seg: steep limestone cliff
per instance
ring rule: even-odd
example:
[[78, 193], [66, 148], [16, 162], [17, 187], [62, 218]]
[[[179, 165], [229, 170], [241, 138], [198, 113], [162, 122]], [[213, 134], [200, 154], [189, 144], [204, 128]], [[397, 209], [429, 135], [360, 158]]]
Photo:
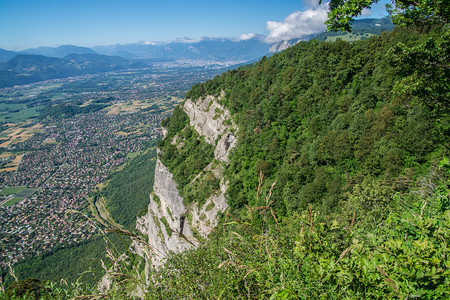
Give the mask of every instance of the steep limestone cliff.
[[[179, 193], [175, 182], [171, 173], [162, 163], [158, 158], [155, 170], [154, 190], [150, 197], [150, 202], [147, 215], [137, 220], [137, 229], [148, 236], [152, 251], [151, 258], [152, 264], [158, 266], [169, 251], [179, 252], [189, 248], [191, 246], [187, 240], [181, 239], [175, 232], [182, 233], [188, 237], [192, 237], [192, 230], [185, 221], [185, 217], [187, 210]], [[192, 242], [197, 243], [193, 239]]]
[[[151, 250], [147, 251], [143, 246], [136, 243], [133, 246], [136, 252], [147, 259], [146, 274], [152, 266], [159, 267], [170, 252], [181, 252], [198, 244], [200, 240], [206, 238], [211, 231], [218, 223], [218, 214], [224, 212], [227, 207], [225, 195], [227, 184], [222, 175], [223, 165], [227, 163], [230, 150], [236, 145], [236, 139], [234, 134], [236, 127], [232, 121], [229, 112], [218, 103], [221, 97], [206, 96], [208, 97], [195, 100], [187, 99], [183, 105], [183, 109], [189, 118], [189, 126], [193, 127], [207, 142], [215, 147], [213, 160], [194, 178], [190, 184], [203, 180], [208, 176], [213, 176], [220, 181], [219, 188], [215, 191], [201, 204], [197, 203], [185, 204], [179, 190], [179, 186], [170, 171], [158, 157], [156, 166], [153, 192], [150, 196], [150, 201], [147, 214], [137, 220], [137, 229], [147, 237]], [[170, 142], [177, 147], [184, 147], [184, 140], [175, 135]]]
[[195, 102], [190, 99], [186, 100], [183, 106], [183, 109], [189, 117], [190, 123], [199, 134], [205, 137], [206, 142], [216, 147], [214, 153], [216, 159], [223, 162], [228, 162], [228, 155], [230, 150], [235, 146], [236, 138], [232, 132], [236, 127], [231, 120], [231, 116], [227, 109], [226, 109], [217, 102], [224, 96], [223, 92], [217, 100], [214, 96], [208, 96], [204, 98], [198, 98]]

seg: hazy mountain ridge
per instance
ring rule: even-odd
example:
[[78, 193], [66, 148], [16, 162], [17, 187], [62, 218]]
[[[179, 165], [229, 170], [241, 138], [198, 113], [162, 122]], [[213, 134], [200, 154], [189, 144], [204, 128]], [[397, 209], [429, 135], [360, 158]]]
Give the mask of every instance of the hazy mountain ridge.
[[97, 54], [71, 54], [64, 57], [65, 58], [50, 57], [39, 55], [29, 55], [19, 54], [14, 57], [5, 63], [0, 63], [0, 87], [5, 87], [52, 79], [68, 77], [101, 72], [114, 71], [132, 68], [145, 67], [142, 63], [128, 61], [120, 57], [116, 57]]
[[63, 58], [70, 54], [98, 54], [90, 48], [86, 47], [82, 47], [73, 45], [63, 45], [56, 47], [42, 47], [27, 49], [20, 52], [20, 53], [25, 54], [30, 54], [41, 55], [45, 56]]
[[3, 61], [7, 61], [17, 55], [18, 53], [13, 51], [9, 51], [4, 49], [0, 49], [0, 62]]
[[241, 40], [230, 38], [219, 38], [211, 37], [198, 40], [180, 39], [174, 41], [162, 43], [156, 43], [144, 42], [129, 44], [121, 44], [105, 46], [96, 46], [92, 48], [99, 53], [110, 55], [121, 55], [126, 58], [131, 59], [165, 58], [184, 59], [232, 60], [237, 60], [246, 61], [258, 58], [268, 53], [270, 45], [264, 42], [263, 36], [255, 36], [249, 39]]

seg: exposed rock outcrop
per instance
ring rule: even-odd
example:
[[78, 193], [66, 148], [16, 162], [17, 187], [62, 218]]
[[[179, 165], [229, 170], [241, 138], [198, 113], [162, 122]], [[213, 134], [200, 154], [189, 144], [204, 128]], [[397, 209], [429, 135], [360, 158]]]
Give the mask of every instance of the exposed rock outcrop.
[[303, 40], [307, 40], [305, 39], [293, 39], [291, 40], [285, 40], [273, 43], [270, 47], [269, 49], [269, 53], [273, 53], [280, 52], [294, 45], [300, 41]]
[[[193, 237], [193, 233], [186, 219], [187, 210], [180, 195], [172, 175], [159, 159], [157, 159], [154, 182], [153, 192], [150, 196], [150, 202], [147, 214], [143, 217], [138, 219], [136, 227], [139, 231], [148, 236], [149, 240], [148, 242], [151, 246], [151, 261], [154, 266], [159, 266], [169, 252], [180, 252], [189, 248], [197, 242]], [[179, 236], [176, 232], [180, 233], [186, 237], [186, 240]]]
[[[193, 101], [189, 99], [185, 101], [183, 108], [189, 118], [190, 124], [200, 135], [204, 136], [206, 142], [215, 146], [214, 155], [215, 159], [201, 172], [192, 180], [191, 184], [197, 180], [202, 180], [204, 174], [211, 174], [220, 180], [220, 188], [207, 199], [203, 205], [196, 203], [186, 206], [179, 192], [177, 184], [169, 170], [158, 157], [157, 162], [153, 189], [147, 214], [137, 220], [137, 229], [148, 237], [148, 243], [150, 247], [150, 251], [145, 250], [143, 245], [139, 245], [136, 241], [133, 245], [134, 251], [146, 259], [146, 275], [151, 265], [159, 268], [170, 252], [181, 252], [199, 244], [199, 239], [206, 238], [218, 222], [218, 214], [225, 211], [227, 207], [225, 195], [227, 184], [222, 175], [223, 167], [221, 163], [227, 163], [229, 154], [237, 142], [234, 133], [237, 127], [233, 123], [229, 112], [217, 102], [224, 96], [223, 92], [220, 98], [209, 96]], [[184, 147], [184, 142], [176, 136], [170, 142], [178, 147]], [[157, 151], [159, 156], [161, 151]]]
[[199, 134], [205, 137], [205, 141], [214, 146], [216, 146], [214, 153], [216, 159], [223, 162], [227, 162], [228, 160], [229, 151], [235, 146], [236, 139], [232, 131], [237, 128], [231, 119], [230, 112], [217, 102], [224, 96], [223, 92], [219, 98], [212, 96], [208, 96], [204, 98], [200, 98], [195, 101], [188, 99], [184, 103], [183, 108], [187, 115], [189, 116], [190, 124]]

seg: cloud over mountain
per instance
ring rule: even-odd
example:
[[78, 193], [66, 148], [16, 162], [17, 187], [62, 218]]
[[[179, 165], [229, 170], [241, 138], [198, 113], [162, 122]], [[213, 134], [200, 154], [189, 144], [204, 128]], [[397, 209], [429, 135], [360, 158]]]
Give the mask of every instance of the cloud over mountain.
[[326, 29], [324, 23], [327, 18], [328, 8], [328, 3], [314, 6], [307, 10], [303, 11], [297, 11], [289, 15], [281, 22], [272, 21], [268, 21], [266, 28], [269, 32], [266, 39], [267, 42], [276, 42], [293, 39], [303, 38], [314, 33], [317, 33]]

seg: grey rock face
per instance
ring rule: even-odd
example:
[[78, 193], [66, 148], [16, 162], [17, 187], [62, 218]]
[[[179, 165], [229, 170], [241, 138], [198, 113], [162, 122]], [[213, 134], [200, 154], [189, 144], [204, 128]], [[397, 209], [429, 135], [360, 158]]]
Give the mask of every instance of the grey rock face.
[[[137, 229], [148, 236], [148, 242], [151, 246], [151, 261], [154, 266], [160, 266], [169, 252], [180, 252], [190, 248], [192, 244], [196, 244], [197, 242], [186, 219], [187, 210], [183, 202], [183, 198], [179, 194], [176, 183], [172, 175], [158, 158], [155, 170], [154, 189], [154, 195], [150, 195], [150, 202], [147, 214], [137, 220]], [[166, 221], [167, 225], [162, 221], [163, 217]], [[187, 238], [181, 237], [179, 233]]]
[[235, 135], [230, 132], [226, 132], [226, 133], [222, 135], [218, 142], [214, 152], [214, 155], [217, 160], [224, 162], [228, 162], [228, 157], [230, 150], [234, 148], [236, 141]]
[[187, 99], [183, 107], [184, 110], [189, 117], [190, 125], [201, 135], [205, 137], [205, 141], [210, 144], [216, 146], [214, 153], [216, 159], [223, 162], [228, 162], [228, 155], [230, 151], [235, 145], [236, 140], [234, 134], [231, 132], [232, 128], [236, 128], [231, 119], [229, 111], [217, 102], [223, 97], [223, 93], [218, 99], [213, 96], [207, 96], [205, 99], [199, 98], [195, 102], [190, 99]]
[[[218, 98], [211, 96], [196, 101], [186, 100], [183, 107], [190, 120], [190, 125], [201, 135], [205, 137], [205, 141], [215, 147], [214, 155], [216, 160], [211, 163], [192, 180], [191, 184], [197, 180], [201, 180], [208, 171], [220, 180], [220, 189], [211, 195], [201, 207], [196, 202], [187, 207], [184, 203], [172, 174], [162, 162], [157, 158], [153, 191], [151, 196], [147, 214], [137, 220], [137, 229], [148, 237], [148, 243], [151, 249], [145, 249], [146, 245], [136, 242], [132, 245], [133, 251], [145, 258], [147, 262], [145, 267], [147, 278], [151, 267], [160, 267], [171, 252], [180, 252], [188, 249], [198, 244], [198, 237], [206, 238], [218, 222], [217, 216], [219, 212], [224, 212], [228, 206], [226, 202], [225, 193], [228, 186], [222, 175], [223, 166], [220, 162], [228, 162], [228, 155], [237, 142], [233, 132], [237, 129], [231, 118], [230, 113], [218, 103], [223, 95]], [[171, 142], [178, 147], [184, 147], [184, 141], [175, 136]], [[156, 154], [160, 155], [159, 148]]]

